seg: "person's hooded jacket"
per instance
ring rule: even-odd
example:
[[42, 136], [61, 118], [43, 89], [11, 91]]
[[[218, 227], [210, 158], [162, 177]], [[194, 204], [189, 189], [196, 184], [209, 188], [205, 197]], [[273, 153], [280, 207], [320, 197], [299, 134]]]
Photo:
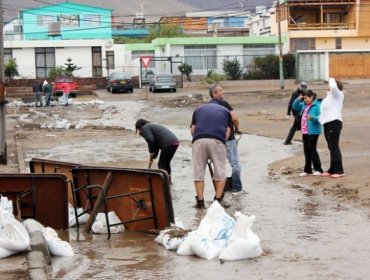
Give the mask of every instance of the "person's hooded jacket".
[[[322, 131], [321, 125], [318, 120], [320, 115], [320, 102], [316, 99], [315, 98], [312, 104], [307, 113], [307, 115], [311, 115], [313, 118], [310, 120], [307, 119], [307, 125], [308, 135], [317, 135], [321, 134], [321, 129]], [[296, 98], [294, 102], [293, 103], [292, 108], [297, 111], [300, 112], [301, 117], [306, 106], [305, 102]]]

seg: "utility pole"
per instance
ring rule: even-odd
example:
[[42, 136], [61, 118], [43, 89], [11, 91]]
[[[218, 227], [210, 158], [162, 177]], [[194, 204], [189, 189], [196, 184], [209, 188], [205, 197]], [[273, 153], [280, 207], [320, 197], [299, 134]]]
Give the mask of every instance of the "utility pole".
[[0, 35], [0, 164], [7, 164], [7, 158], [6, 135], [6, 113], [5, 115], [6, 107], [5, 101], [4, 72], [4, 50], [3, 45], [4, 41], [3, 32], [3, 5], [2, 0], [0, 0], [0, 28], [1, 26]]
[[283, 64], [283, 58], [282, 49], [281, 30], [281, 15], [280, 4], [280, 0], [278, 0], [277, 5], [277, 12], [278, 30], [278, 36], [279, 54], [279, 68], [280, 84], [280, 88], [283, 89], [284, 89], [284, 83]]

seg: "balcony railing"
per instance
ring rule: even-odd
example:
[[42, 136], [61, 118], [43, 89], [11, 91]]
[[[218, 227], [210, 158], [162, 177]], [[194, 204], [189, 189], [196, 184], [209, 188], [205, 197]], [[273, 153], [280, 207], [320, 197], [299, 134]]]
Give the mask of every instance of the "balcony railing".
[[291, 30], [300, 30], [304, 31], [311, 30], [344, 30], [355, 29], [356, 27], [356, 23], [305, 23], [301, 23], [293, 24], [289, 24], [288, 29]]

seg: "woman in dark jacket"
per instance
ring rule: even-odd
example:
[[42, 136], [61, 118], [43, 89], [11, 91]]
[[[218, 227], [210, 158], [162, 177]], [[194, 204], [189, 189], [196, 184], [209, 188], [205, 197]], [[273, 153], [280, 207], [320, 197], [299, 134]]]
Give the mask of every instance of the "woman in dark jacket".
[[161, 125], [152, 123], [144, 119], [138, 119], [135, 125], [136, 132], [145, 139], [148, 144], [148, 147], [150, 155], [150, 164], [158, 155], [161, 149], [160, 157], [158, 163], [158, 168], [161, 169], [166, 170], [169, 176], [171, 176], [171, 169], [170, 164], [173, 157], [179, 145], [179, 142], [175, 134], [165, 127]]

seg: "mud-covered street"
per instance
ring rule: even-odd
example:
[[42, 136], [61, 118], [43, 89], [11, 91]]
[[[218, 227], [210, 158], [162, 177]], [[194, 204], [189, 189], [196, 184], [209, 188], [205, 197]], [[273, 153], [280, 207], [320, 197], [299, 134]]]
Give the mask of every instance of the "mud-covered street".
[[[289, 146], [281, 145], [290, 125], [290, 121], [284, 118], [289, 96], [271, 91], [258, 93], [242, 92], [226, 93], [226, 97], [234, 107], [241, 121], [241, 129], [246, 132], [239, 141], [239, 150], [242, 167], [242, 180], [247, 194], [237, 196], [229, 194], [225, 197], [233, 206], [226, 211], [232, 216], [236, 210], [257, 217], [252, 230], [259, 236], [264, 253], [257, 259], [221, 263], [215, 260], [209, 261], [194, 257], [177, 256], [175, 252], [167, 251], [156, 243], [153, 236], [134, 232], [113, 235], [110, 241], [105, 235], [87, 235], [72, 229], [60, 235], [71, 243], [75, 253], [75, 257], [54, 257], [50, 273], [51, 279], [159, 279], [236, 279], [240, 277], [250, 279], [368, 279], [370, 268], [367, 264], [370, 257], [370, 227], [368, 201], [370, 197], [367, 189], [370, 179], [368, 174], [361, 173], [360, 178], [352, 176], [356, 167], [361, 164], [368, 168], [368, 124], [361, 122], [368, 111], [369, 100], [357, 103], [345, 100], [348, 105], [345, 115], [351, 124], [348, 130], [344, 129], [343, 141], [344, 159], [348, 176], [337, 182], [319, 178], [298, 178], [297, 174], [303, 167], [302, 147], [298, 140]], [[8, 144], [8, 166], [1, 168], [3, 172], [28, 172], [28, 160], [34, 157], [101, 166], [148, 168], [148, 153], [145, 141], [134, 133], [134, 122], [140, 117], [166, 125], [178, 136], [181, 144], [173, 161], [173, 184], [171, 188], [175, 216], [188, 228], [195, 229], [206, 212], [193, 208], [195, 191], [192, 180], [191, 139], [189, 128], [192, 112], [196, 106], [208, 98], [206, 91], [182, 90], [177, 93], [148, 94], [138, 89], [134, 94], [112, 94], [99, 90], [95, 96], [82, 96], [73, 100], [69, 107], [57, 106], [39, 109], [22, 104], [18, 101], [10, 101], [7, 108]], [[24, 256], [19, 255], [1, 261], [0, 270], [7, 279], [25, 279]], [[205, 198], [208, 206], [213, 200], [213, 188], [209, 176], [206, 182]], [[319, 150], [324, 165], [328, 163], [324, 138], [320, 139]], [[365, 93], [354, 87], [353, 92], [363, 97]], [[367, 136], [356, 131], [367, 129]], [[322, 94], [322, 86], [318, 84], [317, 89]], [[296, 140], [301, 139], [297, 132]]]

